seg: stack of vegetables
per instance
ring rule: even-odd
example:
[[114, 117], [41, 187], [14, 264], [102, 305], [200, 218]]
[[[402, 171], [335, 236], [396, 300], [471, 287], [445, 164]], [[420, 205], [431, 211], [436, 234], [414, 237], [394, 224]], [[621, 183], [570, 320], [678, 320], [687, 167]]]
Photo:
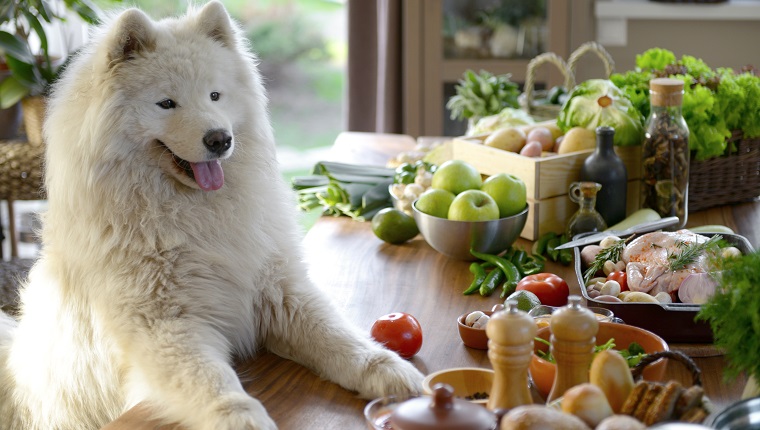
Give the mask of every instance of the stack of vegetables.
[[524, 111], [519, 108], [518, 98], [519, 94], [518, 85], [511, 81], [511, 74], [495, 75], [489, 72], [482, 70], [478, 73], [468, 69], [455, 87], [456, 94], [449, 99], [446, 106], [450, 110], [451, 120], [465, 120], [469, 121], [468, 135], [473, 135], [492, 132], [502, 127], [531, 124], [535, 121]]
[[685, 91], [683, 99], [683, 114], [690, 131], [689, 145], [696, 161], [707, 160], [734, 150], [727, 145], [727, 140], [734, 130], [741, 131], [746, 139], [760, 137], [760, 77], [751, 66], [738, 71], [727, 68], [713, 69], [700, 59], [685, 54], [679, 59], [670, 51], [659, 48], [652, 48], [636, 56], [636, 70], [610, 75], [610, 81], [623, 91], [634, 107], [638, 111], [646, 118], [650, 111], [649, 90], [649, 80], [658, 77], [670, 77], [683, 80], [685, 84]]
[[347, 216], [360, 221], [370, 220], [377, 212], [392, 205], [389, 191], [389, 187], [394, 181], [396, 170], [389, 168], [365, 165], [355, 165], [342, 163], [322, 161], [315, 165], [311, 175], [294, 177], [292, 181], [293, 189], [297, 192], [299, 208], [304, 211], [320, 208], [325, 215], [340, 216]]

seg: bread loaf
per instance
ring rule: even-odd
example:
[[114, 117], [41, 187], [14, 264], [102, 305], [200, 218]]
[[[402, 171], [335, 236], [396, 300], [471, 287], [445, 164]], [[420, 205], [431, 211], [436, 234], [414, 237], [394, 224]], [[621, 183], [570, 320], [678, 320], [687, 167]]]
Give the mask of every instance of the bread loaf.
[[593, 428], [597, 426], [602, 420], [612, 415], [613, 412], [603, 391], [596, 385], [589, 383], [583, 383], [575, 386], [567, 390], [564, 395], [561, 403], [562, 411], [576, 416], [582, 420], [588, 425]]
[[501, 420], [500, 430], [555, 430], [559, 429], [568, 430], [592, 430], [585, 423], [576, 416], [564, 413], [556, 409], [539, 405], [525, 405], [511, 409]]
[[599, 387], [604, 393], [614, 413], [618, 415], [621, 411], [624, 403], [633, 389], [634, 385], [634, 381], [629, 367], [627, 362], [620, 353], [610, 350], [604, 350], [597, 353], [591, 365], [589, 379], [591, 383]]

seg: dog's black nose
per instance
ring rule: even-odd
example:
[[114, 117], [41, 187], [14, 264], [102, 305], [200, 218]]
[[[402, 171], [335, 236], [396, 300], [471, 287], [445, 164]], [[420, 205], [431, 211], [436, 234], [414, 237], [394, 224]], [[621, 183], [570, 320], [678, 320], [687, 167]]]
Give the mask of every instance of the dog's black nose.
[[214, 154], [221, 155], [231, 147], [232, 143], [232, 137], [230, 133], [223, 129], [217, 129], [213, 130], [210, 130], [204, 135], [203, 140], [204, 145]]

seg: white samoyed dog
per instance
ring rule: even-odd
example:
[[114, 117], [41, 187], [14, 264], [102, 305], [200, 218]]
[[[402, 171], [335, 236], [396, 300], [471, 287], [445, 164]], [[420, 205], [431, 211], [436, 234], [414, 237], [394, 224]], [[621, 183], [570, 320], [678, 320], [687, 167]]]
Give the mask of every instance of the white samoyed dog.
[[43, 219], [41, 253], [21, 291], [21, 314], [18, 321], [0, 314], [0, 429], [84, 430], [100, 428], [137, 403], [144, 402], [168, 422], [179, 422], [191, 429], [276, 429], [262, 404], [245, 392], [231, 364], [232, 357], [249, 357], [262, 347], [293, 360], [365, 398], [419, 390], [423, 375], [411, 364], [376, 343], [345, 319], [335, 317], [333, 306], [307, 278], [299, 250], [301, 237], [293, 195], [279, 173], [264, 91], [254, 56], [222, 5], [214, 1], [180, 18], [155, 22], [134, 8], [113, 17], [93, 33], [92, 42], [75, 57], [53, 92], [45, 125], [47, 145], [45, 179], [49, 207]]

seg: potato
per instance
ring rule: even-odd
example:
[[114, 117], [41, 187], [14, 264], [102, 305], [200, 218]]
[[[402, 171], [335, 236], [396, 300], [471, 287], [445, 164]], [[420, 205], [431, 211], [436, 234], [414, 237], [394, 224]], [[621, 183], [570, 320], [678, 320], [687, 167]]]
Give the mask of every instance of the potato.
[[484, 145], [495, 148], [518, 153], [525, 145], [526, 141], [526, 135], [524, 131], [518, 128], [512, 127], [508, 127], [497, 130], [488, 136], [484, 141]]
[[584, 247], [581, 251], [581, 260], [584, 266], [584, 267], [588, 267], [595, 259], [597, 254], [603, 250], [602, 246], [596, 245], [589, 245]]
[[561, 144], [564, 139], [564, 135], [561, 135], [555, 139], [555, 142], [553, 148], [553, 152], [559, 153], [559, 149], [561, 146]]
[[554, 144], [554, 140], [553, 136], [551, 132], [548, 128], [544, 127], [537, 127], [532, 130], [528, 133], [526, 138], [528, 143], [535, 141], [540, 142], [543, 151], [552, 151]]
[[644, 292], [634, 291], [632, 292], [625, 292], [629, 294], [627, 294], [623, 297], [623, 301], [626, 302], [653, 303], [661, 303], [651, 295]]
[[541, 142], [535, 141], [529, 141], [520, 151], [520, 155], [531, 157], [540, 157], [542, 153], [542, 146]]
[[581, 127], [573, 127], [566, 133], [558, 150], [558, 154], [563, 154], [590, 149], [594, 149], [596, 146], [596, 136], [594, 131]]

